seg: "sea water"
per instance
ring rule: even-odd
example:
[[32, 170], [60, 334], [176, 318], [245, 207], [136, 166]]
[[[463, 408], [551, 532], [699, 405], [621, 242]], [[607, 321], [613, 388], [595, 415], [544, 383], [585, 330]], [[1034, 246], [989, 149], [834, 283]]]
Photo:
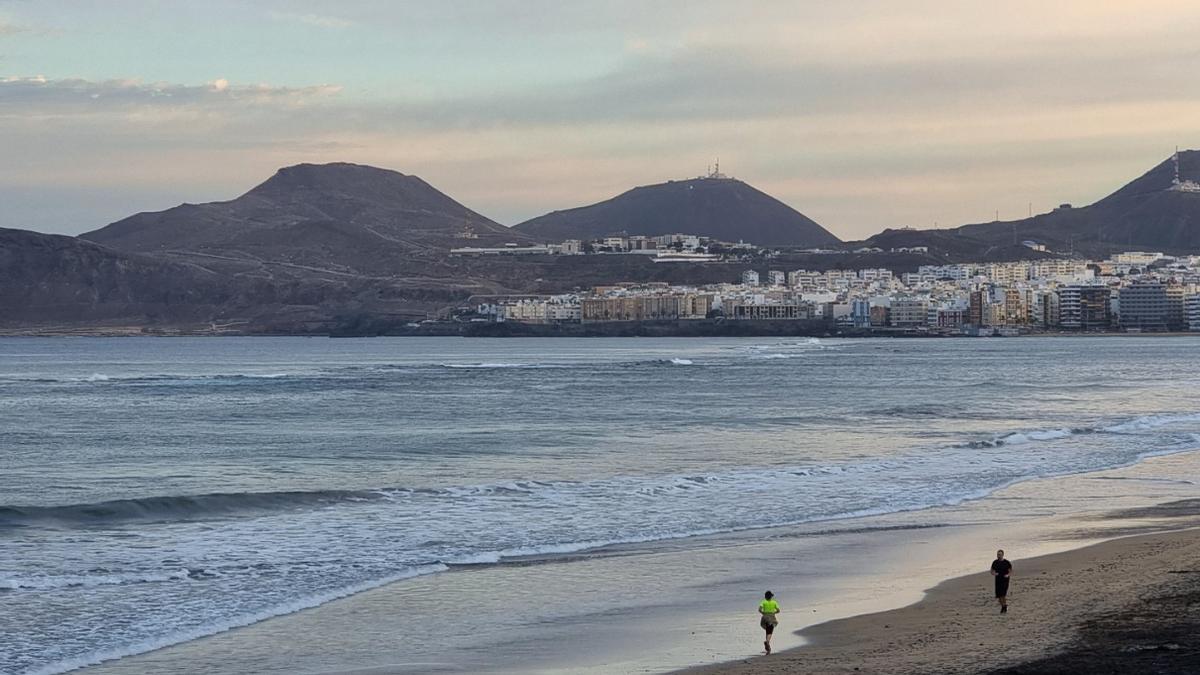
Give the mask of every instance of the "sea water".
[[[404, 579], [486, 566], [529, 555], [582, 554], [615, 543], [685, 541], [691, 536], [921, 509], [971, 500], [1025, 479], [1119, 466], [1200, 445], [1199, 338], [1124, 337], [968, 340], [666, 339], [539, 340], [226, 338], [216, 339], [7, 339], [0, 345], [0, 672], [54, 673], [219, 632]], [[763, 508], [785, 495], [789, 508]]]

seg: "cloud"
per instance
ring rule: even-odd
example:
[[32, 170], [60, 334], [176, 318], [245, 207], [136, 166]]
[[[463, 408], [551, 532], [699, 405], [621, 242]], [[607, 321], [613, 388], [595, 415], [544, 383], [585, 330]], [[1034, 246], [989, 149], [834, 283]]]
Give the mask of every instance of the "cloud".
[[[194, 83], [28, 77], [0, 79], [0, 186], [71, 185], [130, 193], [131, 208], [104, 212], [89, 227], [143, 208], [236, 195], [282, 165], [305, 161], [358, 161], [418, 174], [488, 216], [511, 223], [549, 211], [604, 199], [632, 186], [698, 174], [719, 154], [724, 169], [782, 199], [848, 239], [903, 224], [948, 226], [1005, 215], [1094, 200], [1163, 159], [1175, 145], [1199, 145], [1200, 73], [1195, 67], [1200, 14], [1193, 1], [1132, 3], [1020, 0], [989, 5], [916, 0], [905, 3], [865, 0], [830, 3], [691, 1], [567, 3], [546, 0], [410, 3], [364, 0], [337, 6], [339, 17], [325, 16], [322, 3], [294, 1], [251, 10], [254, 31], [266, 23], [261, 54], [247, 61], [202, 61]], [[352, 80], [345, 94], [335, 85], [283, 87], [243, 83], [249, 71]], [[363, 50], [343, 48], [352, 25]], [[543, 78], [529, 63], [562, 65]], [[308, 26], [300, 49], [291, 49], [298, 27]], [[112, 75], [139, 73], [132, 64]]]
[[295, 22], [315, 27], [327, 29], [342, 29], [357, 25], [355, 21], [339, 17], [309, 13], [271, 12], [271, 16], [277, 20], [282, 21]]
[[75, 113], [82, 114], [97, 114], [116, 109], [124, 110], [141, 107], [178, 108], [185, 107], [214, 107], [239, 105], [300, 106], [329, 99], [342, 91], [340, 86], [326, 84], [302, 87], [281, 87], [264, 84], [234, 85], [223, 77], [205, 85], [191, 85], [159, 82], [147, 83], [137, 79], [115, 79], [100, 81], [81, 79], [49, 79], [43, 76], [0, 78], [0, 115], [5, 115], [5, 110], [27, 115]]
[[0, 36], [13, 35], [20, 33], [27, 32], [31, 30], [29, 27], [13, 23], [0, 19]]

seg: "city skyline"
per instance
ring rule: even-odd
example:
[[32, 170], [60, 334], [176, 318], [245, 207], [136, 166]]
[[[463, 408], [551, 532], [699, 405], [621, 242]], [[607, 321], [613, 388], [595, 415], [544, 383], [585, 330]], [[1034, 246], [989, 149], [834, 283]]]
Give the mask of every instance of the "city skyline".
[[475, 210], [508, 225], [554, 210], [590, 204], [632, 187], [700, 174], [719, 155], [725, 171], [779, 198], [849, 241], [890, 226], [945, 227], [1046, 211], [1061, 202], [1093, 202], [1179, 147], [1195, 147], [1200, 84], [1189, 37], [1200, 25], [1200, 10], [1182, 2], [1111, 8], [1081, 3], [1007, 3], [1005, 7], [861, 2], [835, 8], [760, 2], [748, 9], [725, 3], [655, 4], [651, 9], [620, 3], [588, 8], [542, 3], [345, 3], [334, 11], [314, 2], [211, 3], [198, 7], [132, 1], [113, 3], [7, 2], [0, 2], [0, 130], [8, 147], [0, 156], [1, 226], [77, 235], [133, 213], [188, 202], [230, 199], [279, 167], [300, 162], [357, 161], [420, 176]]

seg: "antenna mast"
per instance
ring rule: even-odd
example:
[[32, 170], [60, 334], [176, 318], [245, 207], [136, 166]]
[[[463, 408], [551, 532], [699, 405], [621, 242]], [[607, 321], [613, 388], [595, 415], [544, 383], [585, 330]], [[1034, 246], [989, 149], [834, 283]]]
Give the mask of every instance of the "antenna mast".
[[709, 179], [722, 179], [727, 178], [720, 171], [719, 157], [718, 159], [717, 157], [715, 165], [710, 165], [708, 175], [707, 173], [705, 177]]

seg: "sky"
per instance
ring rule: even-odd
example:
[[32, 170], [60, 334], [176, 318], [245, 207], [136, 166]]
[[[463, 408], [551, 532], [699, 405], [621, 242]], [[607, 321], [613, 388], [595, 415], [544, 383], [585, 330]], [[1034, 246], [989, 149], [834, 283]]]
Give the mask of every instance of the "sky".
[[469, 207], [508, 226], [553, 210], [595, 203], [632, 187], [700, 175], [719, 157], [722, 171], [773, 195], [847, 240], [864, 238], [887, 227], [950, 227], [1047, 211], [1062, 202], [1089, 204], [1182, 149], [1200, 145], [1200, 2], [846, 0], [841, 2], [761, 1], [344, 0], [337, 2], [258, 0], [0, 0], [0, 226], [76, 235], [140, 211], [237, 197], [287, 164], [351, 161], [415, 174]]

